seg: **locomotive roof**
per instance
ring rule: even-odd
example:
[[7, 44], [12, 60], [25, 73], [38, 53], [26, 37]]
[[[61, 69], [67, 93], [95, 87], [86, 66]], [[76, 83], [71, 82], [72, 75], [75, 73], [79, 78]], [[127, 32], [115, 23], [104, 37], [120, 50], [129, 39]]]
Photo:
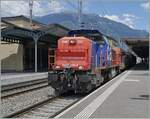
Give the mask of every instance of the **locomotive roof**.
[[68, 34], [69, 36], [78, 35], [91, 36], [96, 37], [100, 37], [105, 36], [110, 38], [116, 41], [117, 43], [118, 41], [118, 40], [114, 38], [113, 38], [110, 36], [106, 35], [102, 33], [98, 30], [91, 30], [82, 29], [78, 30], [72, 30], [68, 32]]
[[117, 38], [117, 39], [110, 36], [106, 35], [102, 33], [98, 30], [93, 30], [85, 29], [82, 29], [78, 30], [72, 30], [68, 32], [69, 37], [70, 36], [75, 36], [73, 35], [80, 36], [90, 37], [94, 37], [96, 38], [92, 39], [93, 41], [98, 42], [100, 38], [101, 40], [102, 36], [107, 36], [105, 37], [110, 38], [118, 43], [118, 47], [122, 48], [124, 50], [128, 50], [128, 48], [124, 42], [121, 42], [120, 38]]
[[72, 30], [68, 32], [69, 37], [70, 36], [75, 36], [73, 35], [80, 36], [85, 36], [90, 37], [94, 37], [96, 38], [91, 40], [98, 42], [96, 41], [99, 41], [102, 37], [103, 36], [107, 36], [105, 37], [110, 38], [116, 42], [120, 42], [114, 38], [111, 37], [103, 34], [100, 32], [98, 31], [100, 30], [89, 30], [81, 29], [79, 30]]
[[102, 33], [101, 33], [97, 30], [87, 30], [81, 29], [79, 30], [72, 30], [68, 32], [69, 37], [70, 36], [75, 36], [73, 35], [78, 36], [84, 36], [91, 39], [96, 42], [98, 42], [102, 37]]
[[102, 32], [101, 34], [98, 30], [87, 30], [82, 29], [78, 30], [72, 30], [68, 32], [68, 35], [72, 35], [70, 36], [74, 35], [78, 34], [76, 35], [81, 35], [94, 36], [102, 36]]

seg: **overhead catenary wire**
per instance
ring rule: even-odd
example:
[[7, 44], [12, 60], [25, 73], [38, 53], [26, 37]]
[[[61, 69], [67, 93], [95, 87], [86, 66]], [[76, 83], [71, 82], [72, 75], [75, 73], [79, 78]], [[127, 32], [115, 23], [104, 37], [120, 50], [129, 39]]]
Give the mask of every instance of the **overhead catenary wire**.
[[73, 4], [73, 3], [68, 0], [63, 0], [68, 4], [74, 9], [78, 12], [78, 7]]

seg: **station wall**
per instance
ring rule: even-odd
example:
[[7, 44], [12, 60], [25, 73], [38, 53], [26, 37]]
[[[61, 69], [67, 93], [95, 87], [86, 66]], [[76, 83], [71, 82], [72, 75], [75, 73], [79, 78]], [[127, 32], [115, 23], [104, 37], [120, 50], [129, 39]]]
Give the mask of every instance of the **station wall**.
[[22, 44], [10, 43], [2, 41], [1, 42], [0, 52], [1, 56], [0, 54], [1, 64], [1, 69], [2, 73], [4, 71], [22, 71], [23, 69], [23, 46]]

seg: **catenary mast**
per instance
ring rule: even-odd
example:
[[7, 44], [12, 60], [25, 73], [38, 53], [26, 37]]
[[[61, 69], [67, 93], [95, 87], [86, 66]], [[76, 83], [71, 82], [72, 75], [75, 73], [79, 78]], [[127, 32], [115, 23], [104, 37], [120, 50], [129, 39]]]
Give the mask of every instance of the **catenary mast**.
[[30, 24], [31, 30], [33, 25], [32, 22], [32, 16], [33, 4], [33, 0], [29, 0], [29, 4], [30, 14]]
[[81, 29], [82, 17], [82, 0], [78, 0], [78, 25], [79, 29]]

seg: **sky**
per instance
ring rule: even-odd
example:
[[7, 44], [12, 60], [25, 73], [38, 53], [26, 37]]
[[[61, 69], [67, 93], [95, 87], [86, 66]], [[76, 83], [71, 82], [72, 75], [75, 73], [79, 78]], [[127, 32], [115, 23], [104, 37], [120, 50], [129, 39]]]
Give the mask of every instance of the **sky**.
[[[149, 23], [150, 7], [150, 1], [148, 0], [81, 0], [83, 1], [83, 5], [82, 12], [86, 14], [90, 13], [95, 14], [97, 14], [102, 17], [108, 18], [115, 21], [120, 22], [127, 25], [132, 28], [135, 29], [145, 30], [149, 31], [149, 27], [150, 27]], [[78, 5], [77, 4], [77, 0], [34, 0], [33, 11], [33, 15], [36, 16], [42, 16], [47, 15], [52, 13], [69, 12], [77, 12]], [[1, 0], [1, 16], [4, 17], [22, 15], [29, 16], [29, 8], [28, 1], [30, 0]]]

